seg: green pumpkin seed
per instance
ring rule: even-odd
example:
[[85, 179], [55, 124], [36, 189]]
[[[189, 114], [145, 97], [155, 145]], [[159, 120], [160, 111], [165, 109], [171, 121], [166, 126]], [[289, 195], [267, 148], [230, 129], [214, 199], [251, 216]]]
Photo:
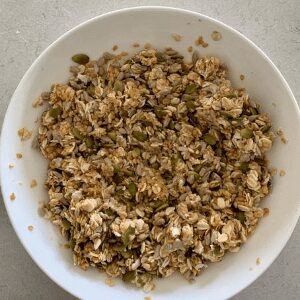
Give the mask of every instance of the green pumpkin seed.
[[158, 170], [160, 166], [161, 165], [157, 162], [154, 162], [151, 166], [153, 169]]
[[192, 101], [187, 101], [186, 104], [187, 109], [190, 110], [194, 110], [196, 107], [195, 103]]
[[137, 191], [137, 187], [135, 183], [132, 182], [128, 184], [128, 190], [131, 196], [134, 197], [136, 195]]
[[65, 230], [69, 230], [71, 228], [71, 224], [68, 220], [64, 218], [63, 220], [62, 218], [62, 225]]
[[115, 132], [110, 132], [107, 134], [110, 139], [114, 142], [116, 142], [117, 138], [117, 136]]
[[247, 220], [246, 219], [244, 212], [240, 211], [236, 213], [236, 219], [237, 219], [242, 223], [243, 223]]
[[192, 94], [196, 92], [197, 90], [197, 86], [195, 84], [191, 84], [186, 87], [185, 92], [187, 94]]
[[74, 128], [71, 129], [71, 131], [75, 138], [80, 139], [78, 140], [82, 140], [84, 139], [84, 135], [80, 132], [80, 130], [74, 127]]
[[247, 128], [243, 128], [242, 130], [241, 128], [240, 134], [242, 138], [248, 139], [252, 137], [253, 137], [253, 131], [251, 129]]
[[168, 127], [169, 129], [174, 130], [175, 126], [174, 121], [172, 120], [170, 120]]
[[94, 96], [95, 94], [95, 86], [91, 85], [90, 84], [87, 88], [87, 92], [90, 96]]
[[262, 133], [266, 133], [267, 132], [271, 129], [271, 125], [266, 125], [261, 128]]
[[134, 174], [134, 172], [130, 170], [125, 169], [121, 170], [123, 171], [124, 175], [129, 176], [133, 176]]
[[125, 233], [122, 236], [122, 240], [124, 245], [127, 246], [128, 246], [131, 241], [131, 236], [135, 234], [135, 228], [130, 226], [129, 226]]
[[155, 209], [155, 213], [156, 212], [160, 211], [168, 207], [170, 205], [167, 203], [165, 203], [161, 205]]
[[130, 283], [134, 283], [134, 282], [136, 278], [136, 271], [130, 271], [128, 272], [124, 274], [123, 273], [122, 280], [125, 282]]
[[132, 155], [135, 157], [137, 157], [141, 155], [141, 149], [139, 148], [134, 148], [132, 151]]
[[200, 163], [199, 165], [195, 165], [194, 167], [194, 171], [197, 173], [199, 173], [202, 168], [202, 166]]
[[91, 137], [85, 137], [84, 140], [85, 145], [86, 143], [87, 148], [93, 148], [94, 143]]
[[247, 172], [249, 168], [249, 163], [247, 162], [241, 162], [239, 168], [243, 173]]
[[259, 112], [255, 109], [257, 108], [251, 107], [250, 106], [250, 111], [252, 115], [257, 115], [258, 113]]
[[221, 114], [224, 118], [229, 119], [233, 118], [233, 116], [229, 113], [231, 112], [224, 111], [220, 111], [220, 116]]
[[154, 110], [154, 112], [156, 116], [158, 119], [162, 119], [166, 114], [166, 112], [162, 109], [159, 107], [155, 107]]
[[141, 142], [145, 142], [147, 139], [147, 134], [144, 133], [140, 131], [133, 131], [132, 134], [132, 136], [136, 139]]
[[72, 56], [72, 61], [79, 64], [87, 64], [89, 61], [89, 56], [88, 56], [85, 54], [79, 53], [81, 54], [76, 54]]
[[49, 112], [49, 116], [55, 119], [57, 119], [59, 115], [60, 115], [62, 111], [61, 107], [57, 106], [59, 107], [51, 108]]
[[226, 97], [227, 98], [231, 99], [236, 97], [236, 95], [234, 94], [230, 94], [226, 95]]
[[203, 137], [203, 139], [207, 144], [211, 145], [215, 145], [217, 141], [217, 140], [213, 135], [209, 134], [205, 134]]
[[123, 92], [124, 90], [124, 86], [122, 81], [118, 80], [117, 79], [114, 83], [113, 89], [115, 90], [113, 91], [119, 92], [117, 91]]
[[191, 101], [195, 99], [195, 96], [190, 95], [186, 94], [185, 93], [182, 97], [182, 100], [185, 101]]

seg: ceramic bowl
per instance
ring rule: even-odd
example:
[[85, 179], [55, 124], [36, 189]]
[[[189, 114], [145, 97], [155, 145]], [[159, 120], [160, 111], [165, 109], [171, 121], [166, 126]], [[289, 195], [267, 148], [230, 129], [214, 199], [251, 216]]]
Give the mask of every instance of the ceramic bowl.
[[[286, 244], [298, 220], [300, 209], [299, 202], [300, 196], [299, 181], [300, 159], [300, 118], [299, 109], [290, 88], [278, 70], [268, 57], [256, 46], [239, 32], [213, 19], [195, 12], [165, 7], [138, 7], [111, 12], [92, 19], [67, 32], [45, 50], [27, 71], [17, 88], [11, 100], [3, 125], [1, 140], [1, 186], [4, 199], [11, 222], [19, 238], [29, 254], [41, 269], [55, 282], [73, 295], [83, 299], [144, 299], [144, 292], [117, 281], [115, 287], [110, 287], [105, 284], [105, 275], [91, 269], [85, 272], [73, 265], [71, 252], [62, 246], [65, 242], [53, 224], [38, 215], [37, 211], [41, 201], [47, 201], [47, 193], [42, 184], [46, 177], [47, 163], [38, 151], [33, 149], [30, 141], [21, 142], [17, 134], [18, 129], [24, 127], [36, 131], [38, 125], [36, 121], [42, 110], [32, 108], [31, 102], [42, 92], [49, 89], [51, 83], [67, 81], [71, 55], [76, 53], [86, 53], [92, 58], [97, 58], [105, 51], [111, 51], [112, 46], [117, 44], [121, 50], [131, 54], [139, 49], [131, 47], [135, 41], [142, 45], [149, 43], [159, 49], [169, 46], [181, 52], [190, 60], [191, 56], [187, 49], [200, 34], [209, 45], [207, 48], [200, 48], [200, 55], [216, 55], [228, 66], [230, 78], [235, 86], [246, 88], [252, 98], [261, 105], [263, 111], [268, 112], [273, 121], [273, 129], [282, 128], [288, 140], [288, 144], [282, 144], [278, 138], [269, 156], [271, 165], [285, 171], [286, 175], [282, 177], [274, 176], [272, 193], [261, 204], [270, 209], [270, 215], [262, 219], [256, 231], [238, 253], [225, 255], [223, 262], [212, 264], [191, 284], [177, 275], [156, 281], [156, 289], [149, 294], [154, 300], [167, 299], [224, 299], [234, 295], [250, 284], [268, 268]], [[220, 31], [222, 39], [216, 42], [210, 38], [213, 31]], [[171, 37], [172, 32], [179, 34], [184, 38], [178, 43]], [[30, 188], [30, 183], [33, 178], [39, 182], [36, 188]], [[16, 160], [16, 152], [22, 153], [24, 158]], [[15, 201], [11, 201], [9, 196], [13, 191], [16, 196]], [[28, 231], [27, 225], [33, 225], [34, 231]], [[241, 82], [239, 74], [245, 74], [245, 79]], [[15, 167], [9, 170], [9, 163], [15, 163]], [[260, 264], [255, 263], [259, 256]]]

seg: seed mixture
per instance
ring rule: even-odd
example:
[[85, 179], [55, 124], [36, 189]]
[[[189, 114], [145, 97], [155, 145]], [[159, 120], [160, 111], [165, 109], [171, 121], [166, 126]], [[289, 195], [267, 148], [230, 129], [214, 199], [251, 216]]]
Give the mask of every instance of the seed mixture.
[[266, 152], [271, 148], [273, 137], [270, 119], [267, 114], [260, 112], [258, 105], [250, 100], [245, 90], [232, 87], [227, 75], [227, 69], [217, 57], [200, 57], [196, 51], [192, 57], [192, 62], [186, 62], [181, 54], [169, 48], [162, 52], [151, 48], [139, 52], [128, 59], [123, 56], [106, 53], [98, 60], [90, 60], [86, 54], [73, 55], [73, 61], [79, 64], [71, 67], [72, 74], [67, 84], [54, 84], [51, 89], [43, 98], [49, 105], [42, 115], [38, 135], [39, 148], [49, 162], [46, 184], [50, 198], [45, 208], [46, 217], [59, 227], [73, 252], [74, 263], [84, 269], [91, 266], [104, 271], [112, 278], [119, 277], [148, 291], [154, 288], [153, 278], [169, 276], [178, 271], [189, 281], [199, 274], [211, 263], [220, 261], [227, 252], [237, 252], [256, 227], [261, 217], [269, 212], [259, 206], [270, 190], [271, 176], [267, 166]]

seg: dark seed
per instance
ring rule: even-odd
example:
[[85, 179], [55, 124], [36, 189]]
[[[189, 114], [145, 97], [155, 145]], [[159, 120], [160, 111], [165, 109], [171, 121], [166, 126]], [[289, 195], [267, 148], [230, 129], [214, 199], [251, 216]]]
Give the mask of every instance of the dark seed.
[[89, 61], [89, 56], [88, 56], [85, 54], [76, 54], [72, 56], [72, 61], [76, 62], [74, 63], [83, 64], [87, 64]]

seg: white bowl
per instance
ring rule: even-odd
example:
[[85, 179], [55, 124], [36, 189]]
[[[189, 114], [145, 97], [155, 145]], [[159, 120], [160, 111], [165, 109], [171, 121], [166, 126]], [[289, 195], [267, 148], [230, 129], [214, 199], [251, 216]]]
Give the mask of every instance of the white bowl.
[[[173, 47], [190, 58], [187, 47], [194, 44], [195, 39], [201, 34], [210, 46], [199, 51], [203, 55], [217, 55], [228, 65], [231, 79], [236, 87], [245, 87], [253, 99], [261, 104], [262, 108], [271, 115], [275, 129], [281, 127], [289, 141], [287, 146], [277, 140], [270, 154], [271, 165], [286, 170], [286, 175], [282, 177], [275, 176], [272, 193], [262, 204], [270, 209], [270, 215], [261, 221], [255, 233], [241, 249], [239, 253], [227, 255], [222, 262], [210, 265], [194, 283], [190, 284], [178, 276], [157, 280], [156, 289], [149, 294], [156, 300], [163, 299], [223, 299], [232, 296], [247, 286], [266, 270], [278, 255], [288, 240], [298, 219], [300, 211], [299, 201], [300, 191], [298, 182], [300, 166], [299, 152], [300, 144], [300, 118], [299, 109], [288, 85], [278, 70], [262, 51], [244, 36], [226, 25], [198, 13], [178, 9], [162, 7], [140, 7], [113, 12], [92, 19], [76, 27], [65, 34], [46, 49], [28, 70], [14, 93], [5, 118], [1, 139], [1, 186], [8, 214], [16, 232], [27, 251], [43, 271], [58, 284], [72, 294], [80, 298], [91, 299], [98, 297], [102, 299], [143, 299], [144, 293], [140, 290], [127, 286], [120, 282], [113, 288], [109, 287], [104, 283], [105, 275], [91, 269], [85, 272], [73, 266], [71, 252], [63, 247], [64, 242], [57, 230], [50, 222], [38, 216], [37, 210], [40, 202], [47, 200], [47, 194], [42, 184], [46, 176], [47, 163], [37, 150], [32, 149], [30, 141], [21, 142], [17, 134], [18, 129], [24, 127], [36, 130], [38, 124], [34, 122], [41, 113], [41, 109], [33, 109], [31, 103], [41, 92], [48, 89], [52, 83], [66, 81], [72, 55], [79, 52], [87, 53], [91, 58], [98, 58], [103, 51], [109, 51], [116, 43], [120, 49], [132, 53], [138, 49], [132, 47], [132, 42], [138, 42], [142, 45], [148, 41], [157, 48]], [[216, 43], [210, 36], [215, 29], [222, 34], [222, 39]], [[181, 42], [174, 41], [171, 37], [172, 32], [184, 36]], [[32, 190], [29, 186], [32, 179], [38, 179], [38, 186]], [[23, 153], [23, 159], [16, 161], [16, 152]], [[16, 193], [16, 200], [12, 201], [8, 198], [11, 192]], [[28, 232], [27, 225], [34, 225], [34, 231]], [[14, 161], [16, 165], [12, 170], [7, 166]], [[239, 79], [240, 73], [245, 75], [244, 82]], [[257, 256], [261, 261], [260, 265], [256, 265]]]

